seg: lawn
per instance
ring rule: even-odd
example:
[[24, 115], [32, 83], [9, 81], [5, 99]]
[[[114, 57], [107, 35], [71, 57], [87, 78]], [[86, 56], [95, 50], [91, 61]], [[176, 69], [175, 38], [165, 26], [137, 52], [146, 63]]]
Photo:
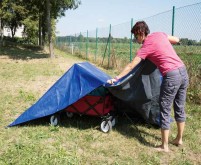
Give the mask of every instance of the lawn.
[[[201, 106], [188, 102], [186, 106], [187, 117], [186, 128], [184, 135], [184, 145], [179, 148], [170, 144], [171, 152], [167, 154], [155, 152], [154, 147], [160, 143], [160, 130], [149, 125], [135, 121], [131, 122], [126, 116], [119, 116], [117, 124], [110, 133], [102, 133], [99, 128], [101, 119], [100, 118], [85, 116], [75, 116], [72, 120], [62, 115], [61, 123], [55, 127], [49, 125], [49, 117], [30, 122], [24, 125], [9, 128], [5, 128], [23, 112], [38, 100], [63, 74], [67, 70], [75, 63], [84, 61], [83, 60], [55, 49], [56, 59], [51, 59], [47, 58], [47, 54], [39, 49], [32, 49], [20, 47], [5, 47], [0, 49], [0, 113], [0, 165], [20, 165], [37, 164], [44, 165], [48, 164], [57, 165], [71, 164], [80, 165], [90, 164], [94, 165], [113, 164], [111, 165], [142, 164], [152, 165], [162, 164], [181, 165], [201, 164]], [[174, 121], [171, 126], [171, 131], [170, 140], [176, 136], [176, 126]], [[113, 72], [104, 70], [107, 73], [113, 75]]]

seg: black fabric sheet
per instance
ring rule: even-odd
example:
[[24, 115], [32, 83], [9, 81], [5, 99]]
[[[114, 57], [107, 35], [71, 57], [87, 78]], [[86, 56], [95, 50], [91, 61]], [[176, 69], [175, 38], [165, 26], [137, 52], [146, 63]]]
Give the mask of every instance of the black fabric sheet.
[[136, 113], [136, 112], [147, 122], [151, 124], [153, 124], [160, 125], [159, 120], [159, 101], [160, 87], [162, 79], [161, 73], [160, 72], [153, 63], [148, 60], [145, 60], [135, 67], [133, 71], [132, 71], [127, 75], [121, 79], [115, 84], [111, 86], [107, 86], [108, 90], [124, 104], [128, 107], [129, 107], [130, 112]]

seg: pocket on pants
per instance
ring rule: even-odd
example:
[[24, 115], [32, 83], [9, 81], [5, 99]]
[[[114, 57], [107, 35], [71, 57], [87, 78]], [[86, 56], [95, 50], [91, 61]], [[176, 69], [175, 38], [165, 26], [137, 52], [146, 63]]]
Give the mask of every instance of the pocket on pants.
[[162, 85], [162, 89], [165, 93], [163, 94], [167, 93], [165, 94], [169, 94], [171, 95], [175, 93], [180, 85], [179, 85], [181, 81], [181, 80], [180, 78], [176, 76], [171, 76], [173, 77], [169, 77], [165, 79]]

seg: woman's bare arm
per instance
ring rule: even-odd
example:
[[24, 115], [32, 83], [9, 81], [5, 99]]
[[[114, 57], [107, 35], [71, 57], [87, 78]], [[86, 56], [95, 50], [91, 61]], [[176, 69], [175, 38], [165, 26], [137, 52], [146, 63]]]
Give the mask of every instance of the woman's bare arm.
[[129, 73], [131, 70], [132, 72], [132, 70], [136, 65], [140, 63], [142, 59], [141, 58], [136, 56], [131, 63], [129, 63], [117, 77], [119, 79], [123, 77]]
[[108, 80], [107, 83], [112, 84], [118, 80], [119, 79], [123, 77], [129, 73], [131, 70], [132, 72], [132, 70], [136, 65], [140, 63], [142, 59], [141, 58], [136, 56], [131, 63], [128, 64], [118, 76], [116, 76], [116, 78]]
[[168, 35], [168, 39], [171, 44], [175, 44], [179, 43], [179, 38], [177, 37]]

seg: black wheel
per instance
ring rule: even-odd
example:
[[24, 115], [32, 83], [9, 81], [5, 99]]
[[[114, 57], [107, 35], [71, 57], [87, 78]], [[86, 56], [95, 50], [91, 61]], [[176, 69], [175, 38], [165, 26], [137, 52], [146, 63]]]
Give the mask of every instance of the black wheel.
[[66, 112], [66, 116], [69, 118], [72, 118], [73, 117], [73, 113], [71, 112]]
[[100, 125], [101, 131], [103, 131], [105, 133], [106, 133], [112, 130], [112, 122], [111, 121], [103, 120], [101, 123], [101, 127]]
[[113, 127], [115, 126], [117, 122], [117, 118], [113, 116], [110, 116], [106, 119], [109, 120], [110, 120], [112, 124], [112, 128]]
[[117, 122], [117, 119], [114, 117], [111, 121], [112, 125], [113, 128], [116, 124]]
[[53, 127], [54, 126], [58, 125], [59, 121], [59, 119], [58, 115], [52, 115], [50, 118], [50, 123]]

